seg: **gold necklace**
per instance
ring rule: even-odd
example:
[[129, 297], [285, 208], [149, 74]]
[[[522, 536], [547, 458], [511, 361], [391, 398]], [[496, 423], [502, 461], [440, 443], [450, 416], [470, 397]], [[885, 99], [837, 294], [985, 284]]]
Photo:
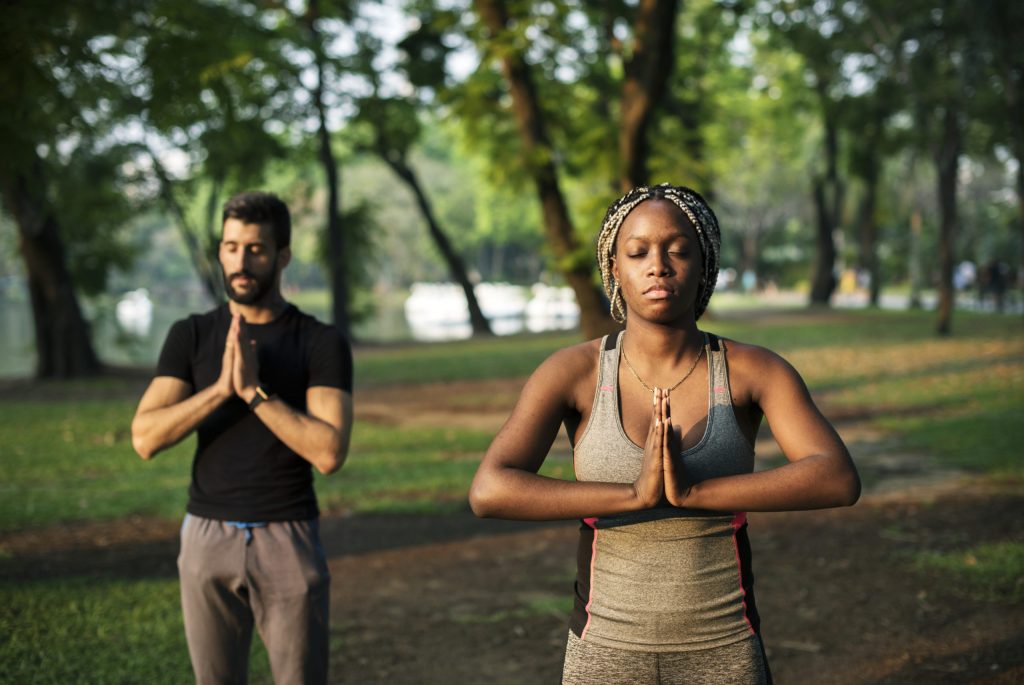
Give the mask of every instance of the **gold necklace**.
[[[704, 334], [704, 342], [701, 346], [699, 352], [690, 368], [680, 380], [671, 387], [666, 389], [666, 393], [670, 393], [685, 381], [691, 375], [702, 356], [707, 342], [706, 334]], [[632, 374], [641, 385], [649, 391], [653, 393], [655, 388], [647, 384], [640, 376], [630, 362], [623, 346], [622, 351], [622, 356], [628, 368]]]

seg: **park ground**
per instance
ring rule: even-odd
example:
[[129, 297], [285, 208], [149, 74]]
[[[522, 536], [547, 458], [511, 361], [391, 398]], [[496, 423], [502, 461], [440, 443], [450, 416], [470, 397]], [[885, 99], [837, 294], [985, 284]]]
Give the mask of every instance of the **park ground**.
[[[854, 401], [840, 382], [823, 380], [814, 394], [854, 453], [866, 487], [860, 502], [851, 508], [818, 512], [750, 514], [756, 598], [769, 659], [777, 684], [1024, 683], [1024, 489], [1019, 468], [971, 469], [898, 437], [881, 419], [888, 413], [925, 414], [924, 406], [897, 408], [898, 400]], [[455, 496], [450, 505], [430, 514], [351, 508], [328, 498], [322, 529], [332, 574], [332, 683], [452, 683], [525, 684], [558, 682], [574, 573], [576, 523], [532, 524], [476, 520]], [[134, 514], [119, 517], [10, 528], [0, 534], [0, 579], [10, 587], [26, 583], [172, 579], [175, 573], [177, 523], [164, 515]], [[429, 426], [494, 434], [506, 417], [524, 378], [504, 378], [375, 385], [358, 391], [357, 422], [390, 431], [412, 432]], [[1020, 394], [1024, 345], [1013, 335], [973, 359], [957, 350], [960, 371], [993, 374], [1017, 374], [1005, 387]], [[0, 400], [48, 402], [83, 390], [8, 386]], [[135, 400], [146, 379], [140, 375], [110, 387], [108, 394]], [[757, 448], [761, 465], [770, 466], [781, 458], [763, 429]], [[956, 423], [957, 410], [937, 401], [929, 419]], [[934, 357], [929, 367], [950, 365], [941, 352], [924, 344], [920, 355]], [[566, 459], [569, 445], [560, 439], [552, 457]], [[268, 682], [265, 669], [256, 668], [256, 682]], [[924, 365], [907, 376], [925, 379]]]

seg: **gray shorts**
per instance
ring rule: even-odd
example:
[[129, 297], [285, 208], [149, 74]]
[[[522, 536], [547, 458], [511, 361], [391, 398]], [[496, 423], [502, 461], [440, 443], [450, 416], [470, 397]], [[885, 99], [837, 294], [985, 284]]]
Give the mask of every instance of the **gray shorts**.
[[624, 650], [597, 645], [580, 639], [570, 630], [568, 637], [562, 680], [563, 685], [710, 685], [769, 685], [771, 681], [759, 636], [754, 635], [731, 645], [701, 650], [661, 653]]
[[267, 651], [275, 683], [326, 683], [328, 658], [329, 571], [319, 537], [317, 520], [273, 522], [250, 529], [239, 528], [228, 522], [187, 515], [182, 526], [180, 554], [178, 560], [185, 631], [197, 684], [246, 683], [252, 632], [255, 624]]

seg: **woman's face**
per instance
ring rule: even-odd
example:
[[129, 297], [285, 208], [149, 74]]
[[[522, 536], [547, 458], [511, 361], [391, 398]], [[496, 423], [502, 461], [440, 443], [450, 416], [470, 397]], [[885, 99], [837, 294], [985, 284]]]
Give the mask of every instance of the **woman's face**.
[[651, 199], [643, 202], [629, 213], [618, 233], [612, 266], [613, 276], [619, 284], [629, 317], [638, 317], [660, 323], [673, 323], [688, 316], [693, 318], [702, 272], [702, 255], [696, 231], [684, 213], [671, 200]]

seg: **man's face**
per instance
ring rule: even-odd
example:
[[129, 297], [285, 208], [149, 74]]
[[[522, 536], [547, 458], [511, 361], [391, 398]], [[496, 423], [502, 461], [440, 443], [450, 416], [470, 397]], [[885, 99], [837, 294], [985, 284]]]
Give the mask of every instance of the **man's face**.
[[237, 218], [229, 218], [224, 222], [222, 239], [219, 251], [219, 258], [222, 268], [226, 293], [231, 300], [244, 305], [259, 304], [274, 289], [280, 269], [287, 261], [286, 253], [288, 249], [277, 251], [272, 228], [268, 225], [245, 223]]

